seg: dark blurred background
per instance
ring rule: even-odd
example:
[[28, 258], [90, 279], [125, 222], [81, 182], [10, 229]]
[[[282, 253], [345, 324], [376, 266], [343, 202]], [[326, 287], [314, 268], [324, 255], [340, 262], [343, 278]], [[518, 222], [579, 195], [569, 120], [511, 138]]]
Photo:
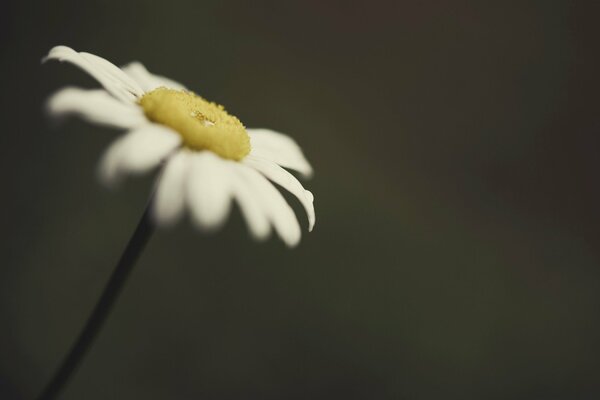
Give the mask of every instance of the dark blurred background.
[[[205, 97], [223, 104], [249, 127], [268, 127], [290, 134], [301, 143], [317, 174], [305, 185], [316, 194], [317, 226], [293, 251], [274, 238], [263, 245], [252, 242], [237, 210], [222, 232], [210, 237], [197, 232], [186, 222], [154, 236], [96, 344], [64, 394], [64, 399], [591, 399], [600, 397], [599, 140], [600, 3], [595, 1], [243, 1], [54, 1], [2, 2], [0, 18], [1, 146], [2, 217], [0, 285], [0, 399], [31, 399], [45, 383], [82, 326], [143, 210], [154, 177], [132, 179], [116, 192], [105, 191], [94, 178], [100, 153], [120, 133], [72, 119], [55, 128], [41, 111], [46, 96], [64, 85], [97, 86], [93, 80], [70, 65], [39, 62], [52, 46], [62, 44], [103, 56], [119, 65], [139, 59], [152, 71], [179, 80]], [[305, 215], [295, 200], [289, 197], [305, 228]]]

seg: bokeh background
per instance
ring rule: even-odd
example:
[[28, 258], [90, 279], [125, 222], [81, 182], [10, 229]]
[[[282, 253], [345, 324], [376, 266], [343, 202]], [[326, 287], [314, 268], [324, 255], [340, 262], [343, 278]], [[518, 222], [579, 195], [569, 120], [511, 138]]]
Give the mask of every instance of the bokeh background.
[[[132, 179], [115, 192], [104, 190], [95, 179], [96, 160], [118, 132], [72, 120], [55, 127], [42, 112], [45, 97], [65, 84], [95, 87], [95, 82], [73, 66], [39, 61], [53, 45], [64, 44], [100, 55], [120, 65], [138, 59], [154, 72], [175, 78], [209, 99], [224, 104], [249, 127], [268, 127], [290, 134], [300, 142], [317, 173], [306, 186], [316, 194], [317, 226], [293, 251], [275, 239], [261, 245], [251, 241], [237, 209], [222, 232], [210, 237], [197, 232], [187, 222], [153, 237], [98, 341], [65, 392], [63, 399], [591, 399], [600, 397], [599, 141], [599, 3], [594, 1], [241, 1], [95, 1], [61, 0], [28, 2], [2, 1], [0, 17], [1, 152], [0, 383], [0, 399], [31, 399], [40, 390], [76, 336], [142, 213], [154, 177]], [[302, 208], [289, 197], [305, 228]]]

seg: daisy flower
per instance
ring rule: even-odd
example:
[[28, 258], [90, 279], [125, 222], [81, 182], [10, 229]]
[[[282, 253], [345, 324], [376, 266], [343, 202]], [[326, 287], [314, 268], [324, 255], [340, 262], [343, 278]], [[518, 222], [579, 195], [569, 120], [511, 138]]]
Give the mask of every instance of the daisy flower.
[[315, 221], [313, 197], [287, 169], [294, 170], [308, 178], [312, 173], [312, 169], [296, 142], [286, 135], [266, 129], [248, 129], [234, 116], [226, 112], [222, 106], [208, 101], [173, 80], [152, 74], [140, 62], [133, 62], [121, 68], [100, 57], [63, 46], [56, 46], [42, 61], [57, 60], [71, 63], [88, 73], [101, 84], [102, 89], [64, 88], [51, 96], [47, 104], [50, 114], [56, 116], [75, 115], [92, 122], [123, 130], [124, 134], [112, 143], [101, 158], [99, 172], [100, 180], [108, 186], [114, 186], [126, 176], [146, 173], [156, 168], [160, 168], [150, 212], [156, 225], [165, 226], [174, 224], [188, 211], [194, 224], [200, 229], [211, 231], [220, 227], [227, 219], [233, 201], [237, 202], [251, 235], [258, 240], [267, 239], [273, 228], [288, 246], [294, 246], [299, 242], [301, 234], [300, 226], [292, 209], [272, 183], [277, 184], [297, 197], [307, 213], [309, 232], [313, 228]]

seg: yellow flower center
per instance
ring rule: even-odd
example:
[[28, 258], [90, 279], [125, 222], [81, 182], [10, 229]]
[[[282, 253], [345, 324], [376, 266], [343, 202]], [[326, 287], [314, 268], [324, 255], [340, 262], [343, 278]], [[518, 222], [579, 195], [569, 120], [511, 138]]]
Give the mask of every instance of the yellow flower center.
[[148, 119], [171, 128], [181, 135], [185, 146], [194, 150], [210, 150], [224, 158], [240, 161], [250, 152], [250, 139], [243, 124], [234, 116], [228, 114], [222, 106], [208, 101], [192, 92], [165, 88], [161, 87], [145, 94], [140, 98], [139, 103]]

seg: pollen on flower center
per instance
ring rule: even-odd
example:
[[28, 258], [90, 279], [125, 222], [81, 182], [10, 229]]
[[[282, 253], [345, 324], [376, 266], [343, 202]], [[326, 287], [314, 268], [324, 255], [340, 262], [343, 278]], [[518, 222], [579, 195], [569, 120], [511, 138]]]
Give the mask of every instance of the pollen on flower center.
[[208, 101], [192, 92], [165, 88], [161, 87], [145, 94], [140, 98], [139, 103], [148, 119], [154, 122], [168, 126], [180, 134], [186, 147], [195, 150], [210, 150], [224, 158], [240, 161], [250, 152], [250, 139], [243, 124], [235, 117], [227, 113], [222, 106]]

